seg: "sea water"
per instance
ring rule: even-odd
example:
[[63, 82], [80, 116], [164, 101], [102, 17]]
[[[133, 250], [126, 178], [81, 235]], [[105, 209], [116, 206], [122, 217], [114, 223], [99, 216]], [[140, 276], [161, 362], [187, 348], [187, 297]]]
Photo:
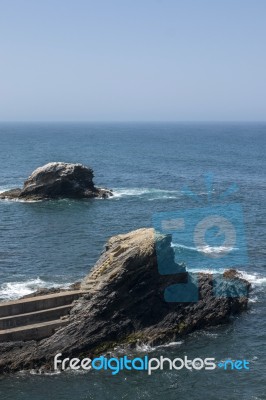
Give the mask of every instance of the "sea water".
[[[77, 201], [66, 199], [55, 201], [36, 202], [0, 201], [0, 301], [11, 300], [30, 293], [41, 287], [66, 287], [84, 277], [98, 259], [107, 239], [111, 236], [142, 227], [152, 227], [152, 217], [155, 212], [176, 211], [192, 205], [193, 201], [184, 195], [182, 188], [187, 185], [198, 195], [204, 205], [209, 199], [203, 175], [213, 173], [212, 196], [214, 200], [234, 182], [238, 187], [238, 191], [232, 195], [232, 201], [243, 204], [248, 258], [248, 263], [240, 267], [242, 274], [253, 284], [248, 311], [233, 319], [231, 324], [197, 332], [178, 342], [170, 345], [154, 348], [141, 343], [127, 355], [146, 355], [177, 357], [214, 357], [218, 360], [244, 358], [250, 361], [250, 371], [158, 371], [149, 377], [143, 371], [123, 372], [113, 377], [109, 372], [68, 373], [52, 375], [38, 375], [35, 371], [0, 378], [0, 392], [2, 400], [81, 399], [157, 399], [161, 398], [190, 400], [216, 399], [237, 400], [266, 399], [265, 369], [266, 355], [266, 323], [265, 319], [266, 299], [265, 293], [266, 277], [265, 245], [266, 241], [265, 199], [266, 195], [266, 125], [257, 123], [175, 123], [79, 123], [25, 123], [21, 124], [1, 123], [0, 128], [0, 191], [22, 186], [24, 181], [34, 169], [51, 161], [82, 163], [93, 168], [96, 186], [114, 189], [114, 197], [104, 200], [87, 200]], [[173, 243], [175, 250], [194, 251], [181, 243]]]

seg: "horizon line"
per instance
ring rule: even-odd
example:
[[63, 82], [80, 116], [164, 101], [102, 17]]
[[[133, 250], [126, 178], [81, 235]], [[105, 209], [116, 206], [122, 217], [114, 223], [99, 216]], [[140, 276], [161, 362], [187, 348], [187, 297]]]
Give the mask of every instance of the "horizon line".
[[13, 124], [26, 123], [66, 123], [64, 124], [71, 123], [82, 123], [86, 124], [95, 123], [109, 124], [114, 123], [120, 124], [127, 123], [155, 123], [153, 124], [160, 123], [167, 123], [186, 124], [215, 123], [220, 123], [218, 124], [225, 123], [262, 123], [262, 124], [266, 123], [266, 120], [13, 120], [0, 120], [0, 124], [8, 124], [15, 123]]

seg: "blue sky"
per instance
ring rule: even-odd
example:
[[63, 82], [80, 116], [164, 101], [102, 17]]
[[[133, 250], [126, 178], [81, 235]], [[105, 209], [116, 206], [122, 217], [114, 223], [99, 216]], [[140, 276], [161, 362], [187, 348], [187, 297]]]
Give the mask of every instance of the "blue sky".
[[0, 0], [0, 120], [5, 121], [213, 121], [266, 121], [266, 0], [82, 0]]

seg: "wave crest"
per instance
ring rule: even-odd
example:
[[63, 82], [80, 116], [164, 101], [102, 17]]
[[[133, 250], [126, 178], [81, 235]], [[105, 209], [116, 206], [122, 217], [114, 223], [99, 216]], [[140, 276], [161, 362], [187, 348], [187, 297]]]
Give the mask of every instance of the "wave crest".
[[0, 300], [3, 301], [15, 300], [16, 299], [30, 294], [36, 291], [41, 288], [61, 288], [59, 287], [66, 288], [71, 284], [60, 284], [53, 282], [49, 282], [45, 281], [38, 277], [36, 279], [32, 279], [22, 282], [11, 282], [3, 283], [0, 287]]
[[116, 199], [132, 197], [136, 197], [143, 198], [149, 200], [170, 199], [177, 199], [181, 197], [181, 193], [179, 191], [175, 190], [152, 189], [151, 189], [152, 188], [117, 188], [113, 190], [113, 196], [108, 199]]

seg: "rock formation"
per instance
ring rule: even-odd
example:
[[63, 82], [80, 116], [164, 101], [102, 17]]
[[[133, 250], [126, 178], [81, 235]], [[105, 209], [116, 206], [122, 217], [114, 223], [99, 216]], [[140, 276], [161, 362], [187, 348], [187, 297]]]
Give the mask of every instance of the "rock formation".
[[[164, 290], [168, 285], [187, 282], [187, 274], [182, 267], [177, 274], [163, 276], [159, 274], [156, 255], [156, 246], [153, 229], [140, 229], [135, 231], [113, 237], [107, 242], [105, 250], [93, 269], [81, 284], [81, 289], [86, 290], [86, 294], [76, 301], [70, 312], [69, 323], [57, 331], [50, 337], [40, 341], [4, 343], [0, 344], [0, 372], [9, 372], [22, 369], [39, 368], [52, 368], [54, 356], [58, 353], [62, 353], [63, 357], [91, 357], [113, 349], [117, 345], [131, 346], [139, 342], [153, 344], [160, 344], [175, 340], [195, 330], [228, 322], [231, 315], [246, 309], [248, 300], [247, 296], [237, 297], [214, 297], [212, 276], [208, 274], [199, 274], [198, 284], [199, 300], [193, 303], [169, 303], [164, 300]], [[157, 241], [167, 260], [174, 265], [174, 252], [171, 246], [171, 236], [159, 236]], [[226, 288], [230, 281], [235, 288], [240, 283], [249, 289], [249, 283], [237, 276], [237, 272], [229, 271], [220, 284]]]
[[52, 162], [36, 169], [24, 183], [23, 189], [13, 189], [0, 194], [1, 199], [41, 200], [51, 199], [68, 198], [80, 199], [85, 198], [93, 198], [97, 197], [102, 198], [112, 196], [112, 191], [107, 189], [103, 189], [95, 187], [93, 181], [93, 170], [81, 164], [75, 164], [59, 162]]

